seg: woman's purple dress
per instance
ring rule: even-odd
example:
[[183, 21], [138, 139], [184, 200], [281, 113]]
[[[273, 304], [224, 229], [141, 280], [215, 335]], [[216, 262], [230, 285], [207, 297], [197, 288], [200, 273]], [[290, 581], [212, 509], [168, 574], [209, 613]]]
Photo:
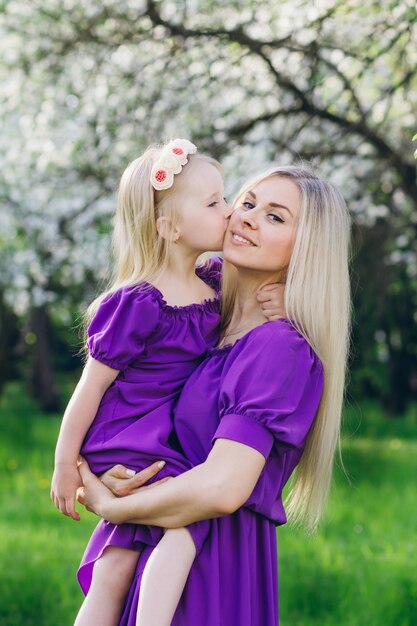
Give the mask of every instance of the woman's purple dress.
[[[252, 493], [243, 507], [234, 514], [210, 520], [210, 532], [194, 562], [182, 597], [171, 626], [278, 626], [278, 584], [276, 526], [287, 522], [282, 500], [282, 491], [301, 456], [320, 401], [323, 385], [323, 368], [321, 362], [306, 341], [285, 319], [265, 323], [244, 336], [233, 345], [210, 349], [208, 356], [189, 378], [182, 391], [174, 413], [175, 430], [186, 457], [195, 465], [204, 462], [217, 438], [231, 439], [256, 449], [266, 458], [266, 464]], [[140, 556], [136, 572], [120, 624], [124, 626], [134, 626], [141, 577], [152, 548], [146, 548]], [[192, 535], [194, 525], [189, 525]]]
[[[166, 460], [166, 465], [151, 482], [167, 476], [175, 476], [191, 468], [192, 464], [180, 450], [173, 428], [173, 406], [185, 382], [205, 356], [207, 349], [217, 344], [220, 331], [220, 297], [221, 260], [217, 256], [196, 269], [196, 274], [214, 290], [214, 297], [201, 303], [178, 307], [168, 305], [159, 290], [145, 283], [122, 288], [106, 297], [102, 302], [88, 329], [88, 346], [91, 357], [121, 372], [103, 396], [93, 423], [86, 436], [81, 450], [94, 473], [99, 474], [119, 463], [138, 471], [161, 459]], [[109, 545], [139, 550], [143, 549], [144, 545], [155, 546], [164, 534], [160, 527], [125, 524], [117, 526], [102, 520], [97, 526], [86, 549], [78, 573], [78, 579], [85, 594], [90, 588], [94, 563]], [[201, 521], [192, 526], [198, 551], [209, 526], [209, 521]]]

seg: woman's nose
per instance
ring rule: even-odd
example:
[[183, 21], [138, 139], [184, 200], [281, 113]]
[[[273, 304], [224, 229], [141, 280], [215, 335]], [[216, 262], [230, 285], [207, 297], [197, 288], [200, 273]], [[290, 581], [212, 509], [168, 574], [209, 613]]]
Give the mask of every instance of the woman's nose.
[[242, 223], [248, 226], [252, 229], [256, 229], [257, 227], [257, 222], [256, 217], [253, 213], [247, 212], [242, 214], [241, 219]]

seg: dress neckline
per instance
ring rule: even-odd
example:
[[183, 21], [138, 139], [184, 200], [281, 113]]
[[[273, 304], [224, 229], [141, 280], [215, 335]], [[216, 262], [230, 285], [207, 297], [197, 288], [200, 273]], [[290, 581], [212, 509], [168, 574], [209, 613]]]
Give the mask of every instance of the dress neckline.
[[232, 343], [228, 343], [221, 346], [216, 346], [208, 349], [207, 353], [211, 355], [212, 354], [220, 354], [224, 352], [228, 352], [230, 350], [235, 346], [241, 341], [257, 329], [262, 327], [268, 324], [278, 322], [288, 322], [291, 326], [291, 321], [287, 318], [283, 317], [276, 320], [269, 320], [253, 328], [243, 335], [237, 339]]
[[191, 303], [187, 305], [172, 305], [168, 304], [162, 292], [154, 285], [146, 281], [142, 283], [147, 286], [158, 301], [162, 309], [174, 313], [190, 313], [207, 309], [210, 310], [217, 310], [221, 295], [216, 289], [216, 283], [210, 272], [206, 277], [204, 274], [205, 265], [195, 266], [195, 273], [203, 282], [209, 286], [216, 295], [210, 298], [205, 299], [199, 303]]
[[167, 303], [161, 291], [153, 285], [144, 281], [144, 284], [148, 286], [152, 290], [153, 294], [158, 301], [162, 309], [173, 312], [187, 312], [200, 311], [209, 308], [217, 307], [217, 305], [220, 299], [220, 293], [211, 298], [205, 298], [202, 302], [198, 303], [193, 303], [186, 305], [171, 305]]

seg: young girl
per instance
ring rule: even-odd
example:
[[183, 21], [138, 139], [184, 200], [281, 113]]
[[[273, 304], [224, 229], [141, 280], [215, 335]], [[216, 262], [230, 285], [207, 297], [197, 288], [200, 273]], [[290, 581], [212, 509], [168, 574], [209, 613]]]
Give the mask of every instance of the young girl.
[[[112, 287], [90, 306], [87, 344], [89, 356], [81, 378], [65, 412], [57, 445], [51, 497], [61, 512], [78, 520], [75, 504], [76, 491], [81, 484], [76, 462], [81, 450], [95, 474], [100, 474], [118, 463], [128, 466], [131, 476], [160, 459], [166, 463], [157, 480], [182, 473], [193, 466], [180, 451], [172, 426], [172, 407], [184, 383], [200, 362], [208, 349], [217, 345], [220, 333], [220, 291], [221, 259], [211, 259], [204, 265], [195, 268], [196, 259], [205, 251], [221, 249], [229, 211], [223, 196], [223, 183], [218, 162], [206, 156], [195, 154], [197, 148], [189, 141], [177, 139], [160, 148], [151, 148], [127, 167], [121, 179], [113, 238], [116, 264]], [[145, 626], [170, 624], [193, 561], [207, 535], [209, 522], [205, 520], [193, 524], [193, 539], [186, 528], [169, 529], [165, 534], [160, 527], [125, 524], [117, 526], [101, 520], [94, 532], [83, 558], [78, 575], [81, 587], [87, 595], [76, 620], [76, 626], [91, 624], [113, 625], [118, 623], [125, 598], [134, 574], [139, 554], [144, 546], [162, 543], [147, 575], [150, 590], [158, 588], [158, 598], [144, 591], [139, 601], [137, 625]], [[269, 319], [278, 312], [270, 286], [257, 297]]]

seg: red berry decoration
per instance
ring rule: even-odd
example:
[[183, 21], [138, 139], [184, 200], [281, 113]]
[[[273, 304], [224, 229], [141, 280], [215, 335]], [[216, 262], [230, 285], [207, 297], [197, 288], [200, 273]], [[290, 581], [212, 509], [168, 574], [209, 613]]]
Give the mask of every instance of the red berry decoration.
[[180, 155], [183, 154], [183, 150], [180, 148], [173, 148], [173, 153], [178, 154], [176, 155]]
[[157, 182], [162, 182], [166, 179], [167, 175], [165, 171], [163, 170], [158, 170], [155, 174], [155, 178]]

